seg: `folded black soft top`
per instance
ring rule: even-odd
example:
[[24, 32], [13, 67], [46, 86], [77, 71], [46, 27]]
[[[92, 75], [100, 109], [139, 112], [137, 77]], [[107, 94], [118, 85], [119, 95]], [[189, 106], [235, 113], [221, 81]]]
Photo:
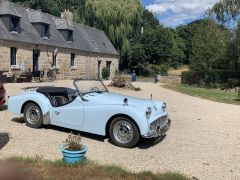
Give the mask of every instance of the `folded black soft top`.
[[77, 92], [77, 90], [69, 88], [63, 87], [40, 87], [36, 89], [36, 93], [37, 92], [41, 93], [44, 94], [48, 93], [46, 94], [57, 93], [73, 93]]

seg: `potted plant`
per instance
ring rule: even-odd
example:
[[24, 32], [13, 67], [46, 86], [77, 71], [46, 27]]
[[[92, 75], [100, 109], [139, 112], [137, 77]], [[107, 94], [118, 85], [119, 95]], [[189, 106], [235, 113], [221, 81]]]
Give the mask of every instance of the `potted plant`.
[[81, 144], [81, 136], [79, 135], [74, 135], [71, 133], [70, 133], [64, 143], [61, 147], [61, 149], [63, 156], [63, 160], [67, 163], [72, 164], [80, 162], [85, 156], [86, 153], [88, 148], [87, 145], [85, 145]]

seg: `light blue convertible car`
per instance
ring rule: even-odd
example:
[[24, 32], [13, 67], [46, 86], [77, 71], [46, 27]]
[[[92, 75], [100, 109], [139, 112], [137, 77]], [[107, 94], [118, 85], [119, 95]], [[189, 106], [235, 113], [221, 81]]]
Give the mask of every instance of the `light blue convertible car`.
[[77, 79], [73, 82], [76, 88], [76, 89], [61, 87], [38, 87], [26, 89], [24, 92], [17, 96], [11, 96], [8, 100], [8, 110], [13, 113], [19, 116], [23, 113], [26, 125], [33, 128], [38, 128], [49, 124], [63, 127], [75, 130], [82, 131], [105, 136], [109, 136], [112, 142], [117, 146], [130, 148], [135, 146], [141, 137], [146, 138], [150, 138], [163, 136], [169, 128], [171, 122], [168, 118], [168, 114], [166, 110], [166, 104], [159, 101], [141, 99], [113, 93], [110, 93], [101, 80], [85, 80]]

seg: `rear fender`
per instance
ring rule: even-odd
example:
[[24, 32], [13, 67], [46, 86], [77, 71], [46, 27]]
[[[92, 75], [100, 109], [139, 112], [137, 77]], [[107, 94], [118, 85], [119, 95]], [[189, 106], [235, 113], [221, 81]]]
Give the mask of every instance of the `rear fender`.
[[50, 117], [50, 102], [48, 98], [41, 94], [36, 92], [31, 93], [27, 92], [29, 93], [24, 93], [20, 95], [16, 96], [13, 96], [9, 97], [8, 102], [8, 111], [19, 116], [23, 113], [25, 105], [29, 103], [35, 103], [40, 107], [44, 117], [44, 124], [49, 124], [50, 119], [46, 117]]

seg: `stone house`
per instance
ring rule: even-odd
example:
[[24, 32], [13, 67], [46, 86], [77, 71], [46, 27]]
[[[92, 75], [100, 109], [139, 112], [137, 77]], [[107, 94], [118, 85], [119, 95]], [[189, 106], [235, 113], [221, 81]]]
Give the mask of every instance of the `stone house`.
[[61, 18], [50, 15], [37, 10], [29, 9], [10, 2], [6, 0], [0, 0], [0, 71], [6, 71], [11, 72], [17, 76], [26, 71], [44, 71], [46, 77], [46, 72], [50, 70], [57, 70], [57, 79], [90, 78], [96, 78], [101, 77], [101, 71], [103, 67], [107, 67], [110, 71], [111, 77], [114, 75], [119, 65], [119, 55], [114, 47], [103, 31], [84, 25], [73, 22], [73, 16], [71, 12], [66, 11], [61, 14]]

